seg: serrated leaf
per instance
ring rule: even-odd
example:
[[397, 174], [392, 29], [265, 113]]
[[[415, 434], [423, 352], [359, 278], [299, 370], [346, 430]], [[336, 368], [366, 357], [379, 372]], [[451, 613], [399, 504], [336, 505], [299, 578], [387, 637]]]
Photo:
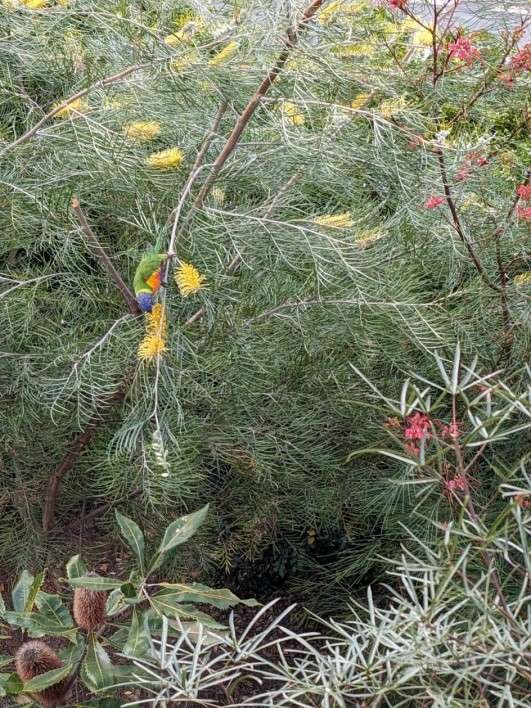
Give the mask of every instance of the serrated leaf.
[[150, 573], [161, 564], [166, 554], [171, 550], [191, 538], [203, 522], [208, 512], [209, 506], [208, 504], [197, 511], [185, 516], [181, 517], [169, 525], [166, 530], [164, 536], [158, 549], [150, 569]]
[[140, 571], [143, 575], [144, 571], [144, 564], [145, 542], [143, 533], [138, 525], [133, 520], [126, 516], [115, 510], [115, 517], [120, 529], [121, 535], [132, 550], [138, 560]]
[[38, 591], [35, 603], [38, 610], [29, 615], [29, 624], [26, 625], [32, 637], [37, 637], [47, 635], [64, 637], [73, 642], [76, 642], [77, 631], [74, 625], [68, 608], [64, 606], [59, 596], [41, 591]]
[[14, 673], [8, 674], [6, 679], [2, 681], [2, 687], [6, 695], [16, 695], [22, 692], [23, 688], [23, 682], [15, 671]]
[[31, 693], [41, 691], [59, 682], [67, 677], [73, 670], [73, 664], [66, 664], [65, 666], [52, 670], [36, 676], [24, 684], [23, 691]]
[[70, 558], [66, 565], [67, 578], [70, 579], [85, 576], [87, 572], [87, 568], [86, 565], [79, 554]]
[[82, 587], [94, 590], [111, 590], [119, 588], [123, 583], [119, 580], [115, 580], [95, 575], [91, 576], [87, 575], [68, 579], [69, 584], [74, 587]]
[[44, 582], [45, 572], [43, 571], [36, 575], [29, 591], [28, 597], [24, 608], [24, 612], [29, 613], [32, 611], [36, 598], [42, 586], [43, 580]]
[[93, 634], [89, 638], [87, 652], [82, 665], [81, 674], [82, 679], [89, 690], [95, 692], [99, 691], [113, 684], [114, 680], [114, 676], [113, 667], [110, 658], [104, 648], [98, 641]]
[[126, 643], [123, 647], [122, 652], [128, 656], [139, 657], [145, 656], [148, 651], [149, 646], [149, 642], [144, 629], [143, 623], [140, 622], [137, 609], [135, 608], [132, 614], [130, 627]]
[[178, 602], [193, 602], [209, 604], [220, 609], [227, 609], [238, 604], [242, 604], [251, 607], [259, 605], [259, 603], [254, 599], [241, 600], [228, 589], [215, 589], [199, 583], [186, 584], [170, 583], [160, 583], [161, 586], [172, 590]]
[[24, 613], [29, 596], [31, 587], [34, 581], [34, 576], [30, 574], [27, 570], [23, 570], [17, 582], [12, 591], [12, 601], [15, 612], [20, 613]]
[[106, 615], [110, 617], [119, 612], [123, 610], [127, 606], [123, 593], [120, 588], [116, 588], [110, 592], [107, 598], [106, 605]]
[[171, 590], [160, 592], [150, 598], [150, 604], [157, 614], [171, 618], [176, 618], [199, 621], [206, 626], [213, 628], [224, 628], [224, 625], [219, 624], [208, 615], [193, 606], [182, 604], [177, 597]]

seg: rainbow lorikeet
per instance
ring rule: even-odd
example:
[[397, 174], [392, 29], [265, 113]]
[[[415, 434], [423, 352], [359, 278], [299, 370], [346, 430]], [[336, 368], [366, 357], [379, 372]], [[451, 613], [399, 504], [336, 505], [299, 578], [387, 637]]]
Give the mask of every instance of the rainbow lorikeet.
[[161, 282], [161, 267], [167, 256], [165, 253], [149, 253], [142, 258], [136, 270], [133, 283], [135, 296], [139, 306], [142, 311], [148, 313], [152, 311], [154, 297], [160, 288]]

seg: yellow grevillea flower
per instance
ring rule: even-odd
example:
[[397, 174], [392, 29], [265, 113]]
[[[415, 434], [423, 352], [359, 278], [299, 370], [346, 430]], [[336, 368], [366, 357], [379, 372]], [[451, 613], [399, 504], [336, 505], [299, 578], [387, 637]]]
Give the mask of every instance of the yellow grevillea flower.
[[406, 109], [407, 105], [406, 99], [402, 95], [400, 97], [383, 101], [378, 108], [378, 111], [383, 117], [388, 118]]
[[137, 355], [139, 360], [149, 360], [158, 356], [167, 350], [166, 344], [167, 336], [167, 321], [164, 306], [160, 303], [156, 303], [153, 307], [152, 311], [146, 315], [146, 333], [139, 345]]
[[175, 273], [175, 281], [180, 292], [183, 297], [186, 297], [199, 291], [204, 287], [205, 277], [201, 275], [197, 269], [191, 264], [181, 261]]
[[367, 103], [371, 96], [370, 94], [366, 93], [362, 93], [355, 97], [350, 103], [350, 108], [356, 110], [362, 107]]
[[304, 116], [299, 107], [295, 104], [291, 102], [285, 101], [282, 105], [282, 112], [292, 124], [298, 126], [303, 125], [305, 121]]
[[178, 168], [183, 163], [184, 156], [180, 148], [174, 147], [150, 155], [146, 160], [148, 166], [158, 170], [168, 170]]
[[337, 15], [342, 16], [353, 15], [360, 11], [366, 4], [363, 0], [359, 0], [356, 2], [345, 2], [342, 0], [335, 0], [328, 5], [317, 14], [317, 18], [320, 24], [326, 24], [332, 20]]
[[353, 224], [351, 212], [347, 211], [347, 212], [331, 215], [322, 215], [314, 218], [312, 223], [329, 228], [350, 228]]
[[23, 5], [28, 9], [32, 10], [36, 10], [44, 8], [48, 6], [48, 0], [21, 0], [22, 5]]
[[214, 200], [217, 204], [221, 206], [224, 204], [225, 198], [225, 193], [223, 189], [217, 186], [214, 186], [211, 190], [211, 194]]
[[187, 68], [193, 64], [199, 62], [200, 58], [199, 52], [196, 50], [190, 50], [185, 53], [174, 60], [170, 64], [170, 68], [177, 73]]
[[[60, 119], [67, 118], [73, 115], [87, 113], [89, 110], [89, 105], [83, 98], [79, 98], [72, 101], [63, 108], [56, 113], [54, 117]], [[62, 102], [58, 102], [55, 106], [60, 106]]]
[[422, 28], [415, 31], [413, 35], [412, 40], [413, 45], [419, 46], [430, 47], [432, 46], [432, 33], [428, 30]]
[[513, 282], [516, 286], [520, 286], [531, 285], [531, 270], [517, 275], [514, 277]]
[[138, 348], [137, 356], [139, 360], [149, 360], [154, 358], [167, 351], [166, 342], [161, 336], [146, 334]]
[[160, 134], [161, 128], [160, 124], [155, 121], [136, 121], [125, 126], [124, 133], [126, 138], [131, 140], [144, 141], [152, 140]]
[[383, 235], [381, 231], [377, 229], [374, 229], [362, 232], [357, 235], [355, 241], [356, 245], [361, 248], [365, 248], [375, 242], [382, 238]]
[[218, 66], [228, 61], [233, 58], [237, 51], [239, 47], [239, 43], [235, 41], [231, 41], [222, 49], [210, 59], [209, 64], [212, 66]]
[[332, 50], [335, 55], [343, 57], [370, 56], [374, 55], [376, 52], [376, 48], [374, 45], [366, 43], [358, 43], [352, 44], [339, 45]]

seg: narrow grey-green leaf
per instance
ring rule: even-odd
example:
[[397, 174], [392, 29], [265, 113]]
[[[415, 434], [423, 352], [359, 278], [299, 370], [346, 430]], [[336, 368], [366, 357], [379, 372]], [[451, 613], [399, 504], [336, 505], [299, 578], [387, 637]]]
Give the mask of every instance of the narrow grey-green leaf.
[[73, 668], [73, 664], [66, 664], [65, 666], [52, 670], [36, 676], [24, 684], [24, 692], [34, 692], [41, 691], [59, 682], [67, 677], [72, 672]]
[[79, 555], [74, 555], [66, 564], [67, 577], [70, 579], [85, 576], [87, 572], [87, 568], [86, 565]]
[[166, 530], [151, 567], [150, 572], [159, 566], [163, 560], [166, 553], [167, 553], [175, 547], [183, 543], [193, 536], [204, 520], [208, 512], [209, 505], [208, 504], [197, 511], [179, 518], [170, 524]]
[[34, 581], [34, 576], [30, 574], [27, 570], [23, 570], [17, 582], [12, 591], [12, 597], [13, 607], [16, 612], [20, 613], [24, 612], [29, 596], [31, 587]]
[[115, 515], [123, 538], [133, 551], [138, 561], [140, 570], [143, 575], [144, 572], [144, 561], [145, 543], [144, 536], [139, 526], [131, 519], [116, 510]]

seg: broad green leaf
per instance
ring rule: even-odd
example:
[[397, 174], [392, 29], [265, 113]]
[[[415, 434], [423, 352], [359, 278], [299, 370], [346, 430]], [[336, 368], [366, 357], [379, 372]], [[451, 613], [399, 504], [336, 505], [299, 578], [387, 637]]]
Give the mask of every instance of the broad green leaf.
[[127, 607], [127, 603], [125, 601], [124, 594], [120, 588], [116, 588], [110, 592], [107, 598], [106, 607], [106, 615], [111, 616], [123, 610]]
[[4, 600], [0, 592], [0, 618], [4, 618], [5, 616], [6, 608]]
[[160, 583], [161, 587], [171, 589], [179, 602], [205, 603], [221, 609], [227, 609], [238, 604], [243, 604], [250, 607], [256, 606], [259, 604], [255, 599], [241, 600], [228, 589], [217, 589], [206, 586], [199, 583], [186, 584], [170, 583]]
[[137, 588], [132, 582], [122, 583], [120, 589], [127, 600], [138, 599], [139, 592]]
[[17, 582], [12, 591], [12, 601], [15, 612], [20, 613], [24, 612], [30, 594], [30, 590], [34, 581], [34, 576], [30, 574], [27, 570], [23, 570]]
[[138, 612], [136, 608], [134, 608], [128, 635], [127, 640], [122, 650], [123, 653], [129, 656], [138, 657], [142, 657], [146, 655], [149, 647], [149, 642], [144, 629], [143, 623], [140, 622]]
[[56, 595], [40, 591], [37, 595], [35, 603], [38, 610], [29, 615], [29, 625], [26, 625], [32, 637], [38, 637], [46, 635], [57, 636], [61, 636], [69, 639], [70, 641], [75, 642], [77, 631], [74, 625], [68, 608], [63, 605], [60, 597]]
[[58, 650], [58, 656], [62, 659], [63, 663], [77, 665], [83, 656], [85, 648], [85, 641], [83, 635], [78, 634], [76, 643], [70, 644], [64, 648]]
[[96, 692], [101, 690], [113, 684], [114, 680], [114, 676], [113, 667], [110, 658], [105, 650], [98, 641], [94, 635], [89, 636], [87, 652], [81, 668], [81, 678], [89, 690]]
[[36, 676], [24, 684], [23, 691], [32, 693], [43, 690], [59, 682], [67, 677], [73, 670], [73, 664], [68, 664], [64, 666], [44, 673]]
[[189, 539], [197, 530], [204, 520], [208, 512], [209, 506], [208, 504], [197, 511], [182, 517], [173, 522], [168, 526], [151, 566], [150, 572], [157, 568], [162, 562], [166, 553]]
[[67, 575], [68, 579], [76, 578], [78, 577], [85, 576], [87, 572], [86, 564], [85, 564], [80, 555], [75, 555], [67, 562], [66, 567]]
[[41, 588], [44, 580], [45, 575], [45, 571], [43, 571], [36, 576], [30, 588], [24, 611], [29, 614], [32, 611], [37, 595]]
[[13, 673], [7, 675], [3, 675], [7, 677], [2, 680], [2, 687], [6, 695], [15, 695], [21, 693], [23, 690], [23, 682], [15, 671]]
[[13, 661], [13, 656], [7, 655], [0, 655], [0, 668], [1, 668], [9, 664]]
[[131, 519], [116, 510], [115, 515], [123, 538], [133, 551], [138, 561], [141, 574], [144, 574], [144, 559], [145, 545], [144, 536], [138, 525]]
[[214, 628], [225, 628], [205, 613], [198, 610], [193, 606], [182, 604], [177, 595], [170, 590], [166, 590], [153, 595], [150, 599], [150, 603], [152, 607], [159, 615], [171, 618], [175, 618], [199, 621], [206, 626]]
[[68, 579], [69, 584], [74, 587], [82, 587], [94, 590], [112, 590], [120, 587], [123, 583], [119, 580], [115, 580], [108, 578], [101, 577], [96, 575], [92, 576], [87, 575]]

